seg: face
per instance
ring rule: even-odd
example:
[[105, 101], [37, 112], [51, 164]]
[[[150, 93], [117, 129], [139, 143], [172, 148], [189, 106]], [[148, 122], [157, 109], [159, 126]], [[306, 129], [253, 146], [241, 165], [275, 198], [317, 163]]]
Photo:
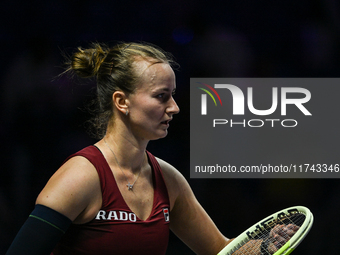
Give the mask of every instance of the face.
[[153, 140], [165, 137], [168, 131], [169, 123], [172, 119], [174, 114], [178, 113], [179, 109], [173, 97], [176, 88], [175, 75], [172, 69], [168, 64], [162, 63], [150, 64], [147, 60], [140, 64], [141, 78], [134, 93], [130, 94], [128, 98], [129, 117], [131, 125], [131, 129], [138, 138], [144, 140]]

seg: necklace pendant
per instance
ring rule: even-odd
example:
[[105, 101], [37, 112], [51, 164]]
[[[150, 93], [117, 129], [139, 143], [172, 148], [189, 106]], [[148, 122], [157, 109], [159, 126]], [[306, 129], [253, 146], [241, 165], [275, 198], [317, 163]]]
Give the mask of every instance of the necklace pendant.
[[128, 184], [125, 186], [127, 186], [129, 191], [133, 189], [133, 185], [132, 184]]

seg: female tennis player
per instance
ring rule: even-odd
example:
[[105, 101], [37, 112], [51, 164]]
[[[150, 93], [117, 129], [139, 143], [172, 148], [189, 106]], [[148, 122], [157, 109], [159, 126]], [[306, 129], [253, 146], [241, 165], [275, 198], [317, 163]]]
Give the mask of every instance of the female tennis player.
[[[171, 119], [180, 111], [173, 97], [176, 89], [175, 75], [172, 68], [173, 60], [158, 47], [139, 43], [121, 43], [111, 48], [97, 44], [88, 49], [80, 49], [71, 57], [67, 71], [84, 78], [96, 77], [97, 84], [98, 115], [94, 123], [100, 138], [98, 142], [70, 156], [51, 178], [38, 196], [35, 207], [13, 242], [7, 254], [32, 254], [36, 255], [43, 254], [166, 254], [170, 229], [197, 254], [216, 254], [231, 241], [223, 236], [196, 199], [189, 185], [181, 173], [168, 163], [154, 156], [146, 150], [148, 141], [166, 137]], [[259, 250], [258, 245], [254, 245], [254, 249]]]

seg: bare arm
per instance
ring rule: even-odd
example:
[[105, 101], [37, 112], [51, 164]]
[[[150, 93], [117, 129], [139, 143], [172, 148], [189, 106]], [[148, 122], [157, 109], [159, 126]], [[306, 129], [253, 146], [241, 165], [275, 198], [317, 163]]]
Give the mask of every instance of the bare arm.
[[188, 183], [182, 175], [174, 168], [165, 162], [160, 160], [159, 161], [163, 170], [164, 176], [168, 189], [172, 211], [170, 215], [170, 227], [173, 232], [189, 247], [197, 254], [208, 255], [216, 254], [227, 245], [230, 241], [229, 239], [223, 236], [209, 216], [196, 199]]
[[[208, 255], [216, 255], [228, 244], [233, 240], [223, 236], [214, 223], [196, 199], [188, 183], [182, 175], [173, 167], [164, 161], [157, 159], [162, 169], [167, 186], [170, 199], [171, 208], [170, 221], [170, 228], [181, 240], [197, 254]], [[290, 225], [286, 226], [281, 225], [273, 229], [270, 234], [270, 241], [264, 245], [269, 254], [273, 254], [298, 230], [297, 226]], [[242, 254], [249, 253], [255, 255], [261, 255], [261, 245], [264, 241], [262, 240], [251, 240], [233, 254]]]
[[100, 208], [102, 200], [101, 194], [99, 177], [93, 165], [85, 158], [78, 156], [72, 158], [68, 161], [53, 175], [39, 195], [36, 201], [36, 204], [41, 204], [61, 213], [76, 223], [84, 223], [92, 219]]

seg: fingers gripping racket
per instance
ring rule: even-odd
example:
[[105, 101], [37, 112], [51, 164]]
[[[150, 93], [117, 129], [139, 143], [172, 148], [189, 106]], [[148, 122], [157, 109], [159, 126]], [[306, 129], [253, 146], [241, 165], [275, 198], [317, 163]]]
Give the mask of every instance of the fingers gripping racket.
[[271, 254], [278, 255], [288, 255], [296, 248], [308, 233], [313, 223], [313, 216], [308, 208], [301, 206], [295, 206], [280, 211], [273, 214], [255, 224], [237, 237], [218, 253], [218, 255], [258, 255], [263, 254], [267, 255]]

